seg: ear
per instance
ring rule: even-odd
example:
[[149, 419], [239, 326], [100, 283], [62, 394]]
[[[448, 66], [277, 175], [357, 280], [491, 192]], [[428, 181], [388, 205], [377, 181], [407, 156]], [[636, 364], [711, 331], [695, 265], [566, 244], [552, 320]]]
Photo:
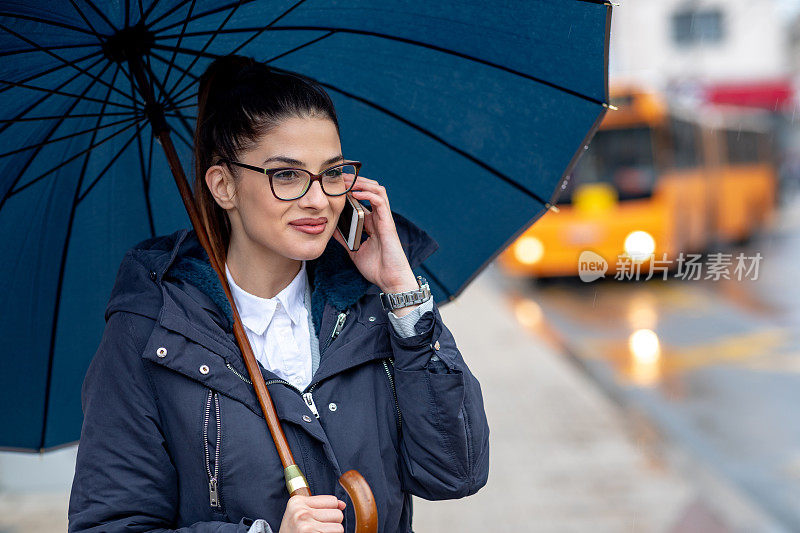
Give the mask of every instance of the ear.
[[226, 210], [233, 209], [236, 205], [234, 199], [236, 189], [233, 178], [222, 165], [212, 165], [207, 171], [205, 175], [206, 185], [219, 206]]

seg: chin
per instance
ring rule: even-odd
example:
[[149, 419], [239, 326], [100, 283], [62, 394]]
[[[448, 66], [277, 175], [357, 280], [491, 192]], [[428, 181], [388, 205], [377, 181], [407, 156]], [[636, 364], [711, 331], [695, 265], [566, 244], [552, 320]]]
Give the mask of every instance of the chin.
[[316, 242], [308, 243], [296, 246], [291, 256], [295, 259], [300, 260], [312, 260], [317, 258], [322, 255], [326, 248], [329, 239], [324, 239], [322, 235], [320, 235]]

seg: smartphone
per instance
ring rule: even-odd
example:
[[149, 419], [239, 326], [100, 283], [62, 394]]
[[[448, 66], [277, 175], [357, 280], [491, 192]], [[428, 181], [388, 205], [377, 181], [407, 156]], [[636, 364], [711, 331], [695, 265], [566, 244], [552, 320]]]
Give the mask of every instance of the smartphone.
[[349, 192], [345, 195], [347, 199], [337, 223], [337, 230], [347, 243], [348, 248], [352, 251], [357, 251], [360, 246], [364, 222], [365, 210], [358, 200], [351, 196]]

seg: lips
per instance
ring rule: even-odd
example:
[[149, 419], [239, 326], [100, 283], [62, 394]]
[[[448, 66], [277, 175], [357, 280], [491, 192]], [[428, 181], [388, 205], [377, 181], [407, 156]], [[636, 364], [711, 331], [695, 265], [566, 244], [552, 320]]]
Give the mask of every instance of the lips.
[[303, 218], [294, 220], [289, 223], [293, 225], [304, 226], [315, 226], [327, 223], [327, 220], [324, 216], [319, 218]]
[[310, 234], [320, 234], [325, 230], [327, 219], [323, 217], [321, 218], [304, 218], [295, 220], [290, 223], [292, 227], [302, 232]]

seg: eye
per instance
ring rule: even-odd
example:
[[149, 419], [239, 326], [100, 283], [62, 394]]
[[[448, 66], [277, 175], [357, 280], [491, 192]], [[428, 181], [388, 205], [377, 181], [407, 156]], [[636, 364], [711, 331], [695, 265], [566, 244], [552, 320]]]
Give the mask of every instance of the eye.
[[340, 166], [336, 168], [330, 169], [325, 173], [325, 177], [332, 178], [337, 178], [341, 176], [343, 172], [343, 170]]
[[273, 179], [276, 179], [285, 181], [289, 181], [294, 180], [299, 178], [299, 173], [293, 170], [284, 170], [278, 172], [274, 174]]

